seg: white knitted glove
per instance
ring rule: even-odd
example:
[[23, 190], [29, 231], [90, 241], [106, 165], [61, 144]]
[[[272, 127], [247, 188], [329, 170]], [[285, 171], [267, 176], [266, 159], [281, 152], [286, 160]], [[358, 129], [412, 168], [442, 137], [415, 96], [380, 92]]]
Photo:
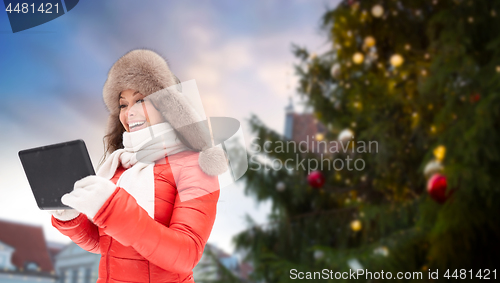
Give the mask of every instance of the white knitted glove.
[[63, 221], [68, 221], [73, 219], [79, 216], [80, 212], [74, 209], [64, 209], [62, 210], [49, 210], [48, 213], [55, 217], [57, 219]]
[[112, 195], [116, 188], [114, 183], [102, 177], [92, 175], [75, 182], [73, 192], [63, 195], [61, 199], [62, 203], [75, 209], [87, 215], [88, 218], [93, 219], [95, 215], [110, 196]]

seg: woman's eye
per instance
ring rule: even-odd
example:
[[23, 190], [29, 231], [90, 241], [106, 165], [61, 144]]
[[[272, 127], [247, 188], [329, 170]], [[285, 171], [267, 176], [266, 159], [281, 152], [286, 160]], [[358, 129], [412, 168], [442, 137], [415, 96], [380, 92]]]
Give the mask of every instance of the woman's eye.
[[144, 103], [144, 99], [140, 99], [135, 102], [137, 103]]
[[123, 104], [118, 107], [121, 109], [126, 107], [127, 106]]

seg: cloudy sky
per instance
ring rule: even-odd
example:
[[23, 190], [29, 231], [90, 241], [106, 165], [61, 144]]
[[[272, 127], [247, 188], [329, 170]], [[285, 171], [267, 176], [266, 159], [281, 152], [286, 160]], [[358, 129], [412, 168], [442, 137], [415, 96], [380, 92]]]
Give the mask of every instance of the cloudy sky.
[[[135, 48], [151, 48], [167, 58], [172, 70], [181, 81], [196, 80], [206, 116], [229, 116], [241, 121], [247, 147], [253, 135], [245, 128], [251, 113], [256, 114], [271, 128], [282, 133], [284, 125], [284, 110], [289, 96], [293, 96], [297, 79], [294, 75], [292, 65], [297, 62], [291, 52], [292, 43], [320, 52], [329, 48], [324, 32], [320, 28], [320, 18], [327, 9], [336, 6], [338, 1], [318, 0], [242, 1], [100, 1], [82, 1], [70, 12], [50, 22], [28, 30], [12, 34], [6, 13], [0, 12], [0, 122], [2, 129], [0, 155], [0, 218], [14, 221], [43, 226], [47, 239], [60, 242], [70, 241], [50, 225], [49, 214], [38, 209], [17, 154], [19, 150], [81, 138], [85, 141], [95, 166], [104, 152], [102, 141], [107, 112], [102, 99], [102, 89], [110, 67], [119, 57]], [[242, 217], [247, 213], [262, 224], [269, 209], [269, 204], [256, 204], [252, 198], [244, 195], [242, 182], [222, 189], [215, 226], [209, 241], [227, 251], [232, 252], [231, 237], [246, 227]]]

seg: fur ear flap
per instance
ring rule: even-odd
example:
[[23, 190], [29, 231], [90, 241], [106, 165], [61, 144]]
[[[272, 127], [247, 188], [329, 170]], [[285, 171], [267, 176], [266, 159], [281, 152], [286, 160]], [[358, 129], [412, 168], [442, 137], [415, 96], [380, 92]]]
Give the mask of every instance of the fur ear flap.
[[201, 169], [208, 175], [218, 175], [223, 173], [228, 170], [227, 161], [224, 151], [220, 148], [216, 147], [212, 147], [212, 141], [207, 120], [203, 120], [189, 102], [186, 97], [179, 93], [177, 86], [173, 86], [156, 92], [147, 97], [171, 125], [184, 139], [189, 147], [196, 150], [201, 151], [198, 159]]
[[199, 165], [203, 172], [209, 175], [213, 176], [222, 174], [228, 170], [228, 163], [224, 152], [222, 148], [216, 147], [211, 147], [199, 153], [198, 161]]

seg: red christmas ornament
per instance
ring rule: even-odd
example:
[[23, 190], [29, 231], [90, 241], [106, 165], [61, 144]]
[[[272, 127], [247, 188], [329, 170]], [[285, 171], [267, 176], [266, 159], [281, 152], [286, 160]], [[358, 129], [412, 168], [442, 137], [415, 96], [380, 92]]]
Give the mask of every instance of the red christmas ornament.
[[472, 103], [476, 103], [480, 100], [481, 96], [479, 93], [474, 93], [476, 94], [472, 94], [470, 97], [471, 104]]
[[429, 180], [427, 184], [427, 190], [432, 199], [441, 204], [445, 202], [448, 198], [450, 196], [446, 194], [447, 186], [447, 180], [445, 176], [440, 174], [434, 174]]
[[320, 188], [324, 185], [325, 181], [325, 179], [323, 175], [320, 171], [313, 171], [308, 175], [307, 179], [309, 184], [310, 185], [315, 188]]

